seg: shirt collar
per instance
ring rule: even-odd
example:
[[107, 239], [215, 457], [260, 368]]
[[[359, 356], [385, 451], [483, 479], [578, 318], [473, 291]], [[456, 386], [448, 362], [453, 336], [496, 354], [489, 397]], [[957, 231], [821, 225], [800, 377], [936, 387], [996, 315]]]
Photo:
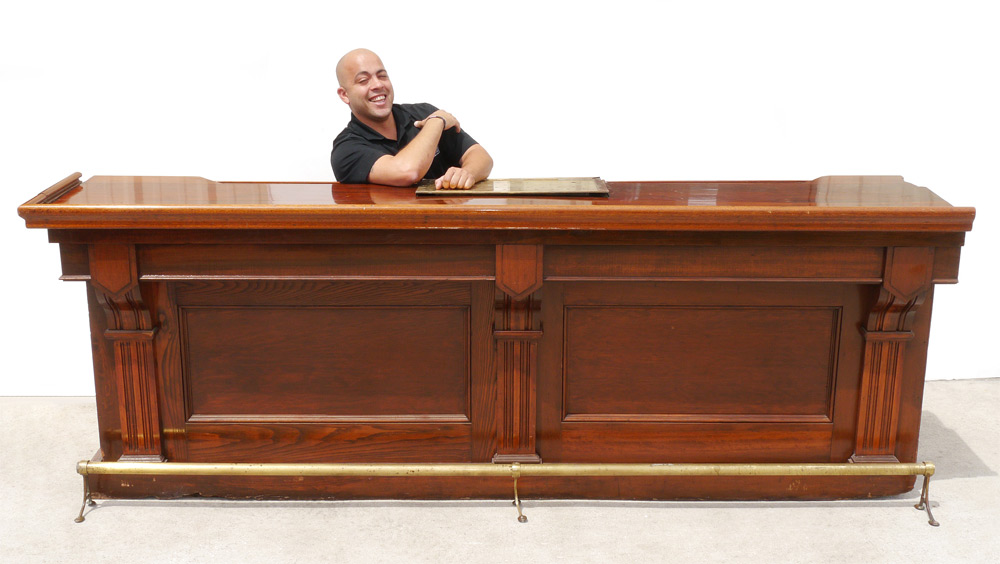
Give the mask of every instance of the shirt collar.
[[[352, 112], [350, 121], [348, 126], [353, 132], [370, 141], [394, 141], [388, 139], [381, 134], [359, 120]], [[410, 118], [402, 110], [398, 104], [393, 104], [392, 110], [397, 130], [397, 141], [401, 139]]]

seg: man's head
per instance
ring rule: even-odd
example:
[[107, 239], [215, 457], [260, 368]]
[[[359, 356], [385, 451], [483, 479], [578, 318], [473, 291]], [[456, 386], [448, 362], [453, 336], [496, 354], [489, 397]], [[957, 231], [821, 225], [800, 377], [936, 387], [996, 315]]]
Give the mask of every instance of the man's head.
[[337, 78], [340, 86], [337, 91], [341, 99], [348, 104], [353, 114], [364, 122], [383, 122], [391, 116], [393, 97], [393, 88], [383, 64], [376, 54], [366, 49], [355, 49], [342, 56], [336, 67]]

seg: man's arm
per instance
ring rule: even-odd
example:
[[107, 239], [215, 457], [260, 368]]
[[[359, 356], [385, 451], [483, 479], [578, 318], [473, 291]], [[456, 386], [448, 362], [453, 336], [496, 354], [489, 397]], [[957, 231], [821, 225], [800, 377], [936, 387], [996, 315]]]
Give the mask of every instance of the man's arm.
[[433, 161], [441, 136], [445, 130], [454, 127], [460, 132], [460, 125], [456, 118], [449, 113], [439, 109], [423, 120], [414, 123], [421, 129], [417, 136], [395, 155], [386, 155], [379, 158], [373, 165], [368, 177], [369, 183], [397, 186], [411, 186], [420, 180], [428, 171]]
[[461, 158], [459, 167], [452, 167], [441, 177], [435, 180], [435, 189], [471, 189], [475, 183], [488, 177], [493, 165], [493, 160], [486, 150], [480, 144], [475, 144], [466, 151]]

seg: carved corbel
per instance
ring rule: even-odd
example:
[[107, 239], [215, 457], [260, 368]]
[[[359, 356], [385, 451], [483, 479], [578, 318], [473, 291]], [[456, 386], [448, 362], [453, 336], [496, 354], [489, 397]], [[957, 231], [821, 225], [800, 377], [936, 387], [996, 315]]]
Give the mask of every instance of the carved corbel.
[[496, 342], [497, 374], [497, 452], [492, 459], [494, 463], [541, 462], [535, 446], [536, 422], [536, 392], [537, 346], [542, 334], [537, 314], [539, 302], [532, 294], [542, 285], [542, 247], [538, 245], [497, 245], [496, 257], [497, 308], [494, 335]]
[[114, 364], [113, 368], [117, 385], [123, 452], [120, 461], [163, 461], [160, 437], [161, 433], [157, 398], [153, 341], [155, 330], [150, 312], [143, 302], [139, 287], [134, 246], [121, 244], [94, 244], [89, 248], [90, 278], [97, 299], [107, 317], [107, 328], [103, 336], [113, 343]]
[[857, 462], [899, 462], [895, 455], [902, 375], [906, 344], [913, 339], [912, 325], [915, 314], [924, 301], [932, 284], [933, 248], [911, 247], [897, 247], [887, 249], [882, 289], [863, 330], [865, 342], [864, 362], [859, 401], [858, 422], [855, 449], [851, 460]]

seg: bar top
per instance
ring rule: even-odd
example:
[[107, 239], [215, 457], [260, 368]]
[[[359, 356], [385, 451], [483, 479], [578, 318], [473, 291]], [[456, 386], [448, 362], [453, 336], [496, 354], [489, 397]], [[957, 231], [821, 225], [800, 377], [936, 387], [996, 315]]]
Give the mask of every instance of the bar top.
[[198, 177], [129, 176], [96, 176], [82, 182], [79, 172], [50, 187], [17, 209], [28, 227], [59, 229], [463, 229], [542, 229], [690, 231], [904, 231], [950, 232], [971, 230], [975, 208], [954, 207], [928, 189], [905, 182], [901, 176], [824, 176], [811, 181], [670, 181], [608, 182], [609, 197], [455, 197], [416, 196], [414, 188], [328, 183], [275, 182], [217, 182]]

